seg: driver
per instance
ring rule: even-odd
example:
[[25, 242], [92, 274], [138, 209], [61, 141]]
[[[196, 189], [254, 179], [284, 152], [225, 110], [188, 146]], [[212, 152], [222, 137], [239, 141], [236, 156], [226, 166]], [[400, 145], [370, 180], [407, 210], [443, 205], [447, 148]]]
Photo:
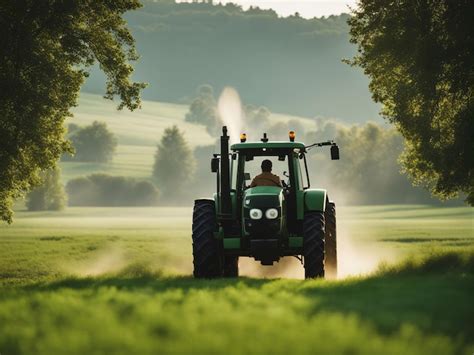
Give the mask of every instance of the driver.
[[275, 186], [282, 187], [282, 184], [280, 179], [278, 176], [271, 173], [272, 169], [272, 162], [267, 159], [262, 161], [261, 165], [262, 173], [256, 176], [255, 177], [251, 183], [250, 187], [263, 186]]

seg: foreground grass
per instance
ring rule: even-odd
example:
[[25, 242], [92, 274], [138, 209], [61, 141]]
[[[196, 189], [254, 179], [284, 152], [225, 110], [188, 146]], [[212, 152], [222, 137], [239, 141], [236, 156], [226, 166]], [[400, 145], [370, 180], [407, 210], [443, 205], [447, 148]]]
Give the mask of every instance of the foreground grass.
[[0, 226], [0, 354], [33, 353], [124, 353], [189, 352], [212, 353], [315, 353], [472, 354], [474, 350], [474, 243], [472, 209], [460, 208], [439, 209], [420, 206], [387, 206], [340, 209], [340, 261], [346, 269], [357, 275], [359, 263], [377, 255], [395, 256], [367, 276], [354, 276], [337, 281], [248, 278], [212, 280], [195, 280], [189, 277], [191, 271], [190, 210], [178, 208], [151, 208], [115, 209], [111, 208], [69, 209], [60, 213], [19, 213], [13, 226]]
[[163, 277], [138, 267], [129, 269], [119, 274], [92, 278], [68, 278], [46, 283], [2, 289], [0, 295], [0, 349], [4, 354], [23, 353], [148, 353], [156, 352], [245, 353], [352, 353], [429, 354], [471, 353], [474, 349], [474, 336], [472, 295], [474, 291], [474, 255], [443, 254], [426, 259], [416, 270], [402, 265], [388, 273], [383, 272], [368, 278], [355, 278], [337, 282], [315, 281], [248, 279], [202, 281], [184, 277]]

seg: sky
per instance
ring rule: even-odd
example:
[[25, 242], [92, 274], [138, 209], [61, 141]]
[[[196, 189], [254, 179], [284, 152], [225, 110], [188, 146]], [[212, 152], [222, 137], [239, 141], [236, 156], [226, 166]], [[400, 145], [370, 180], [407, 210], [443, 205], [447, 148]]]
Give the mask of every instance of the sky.
[[214, 0], [214, 2], [223, 2], [221, 3], [231, 2], [241, 4], [245, 10], [250, 6], [258, 6], [265, 9], [270, 8], [274, 9], [280, 16], [287, 16], [299, 12], [302, 17], [309, 18], [333, 15], [338, 15], [342, 13], [347, 13], [350, 11], [348, 6], [355, 7], [357, 0], [234, 0], [230, 1], [224, 0]]

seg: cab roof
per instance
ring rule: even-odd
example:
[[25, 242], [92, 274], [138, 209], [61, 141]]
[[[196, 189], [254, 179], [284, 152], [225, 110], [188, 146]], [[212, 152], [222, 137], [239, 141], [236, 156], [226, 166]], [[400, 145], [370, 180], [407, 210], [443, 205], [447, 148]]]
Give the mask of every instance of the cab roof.
[[230, 146], [231, 150], [236, 151], [244, 150], [249, 149], [261, 149], [265, 148], [270, 149], [304, 149], [305, 147], [304, 143], [300, 142], [280, 141], [276, 141], [270, 142], [251, 142], [237, 143]]

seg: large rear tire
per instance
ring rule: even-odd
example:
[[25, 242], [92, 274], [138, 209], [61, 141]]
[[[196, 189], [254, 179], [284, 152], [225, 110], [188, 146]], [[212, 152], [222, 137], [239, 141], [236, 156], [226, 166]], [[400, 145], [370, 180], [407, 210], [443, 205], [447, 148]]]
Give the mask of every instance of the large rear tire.
[[305, 214], [303, 225], [304, 233], [303, 251], [305, 274], [305, 279], [324, 277], [324, 233], [325, 235], [324, 226], [324, 214], [321, 212], [309, 212]]
[[337, 244], [336, 221], [336, 208], [334, 202], [330, 201], [326, 206], [325, 219], [325, 276], [330, 279], [337, 279]]
[[224, 277], [228, 277], [230, 278], [237, 277], [239, 276], [239, 272], [238, 263], [239, 257], [237, 256], [225, 256], [224, 259], [224, 268], [223, 273]]
[[218, 241], [214, 236], [217, 226], [216, 220], [215, 205], [214, 201], [210, 200], [196, 200], [194, 205], [192, 230], [193, 250], [194, 277], [199, 278], [214, 278], [222, 276], [221, 255]]

